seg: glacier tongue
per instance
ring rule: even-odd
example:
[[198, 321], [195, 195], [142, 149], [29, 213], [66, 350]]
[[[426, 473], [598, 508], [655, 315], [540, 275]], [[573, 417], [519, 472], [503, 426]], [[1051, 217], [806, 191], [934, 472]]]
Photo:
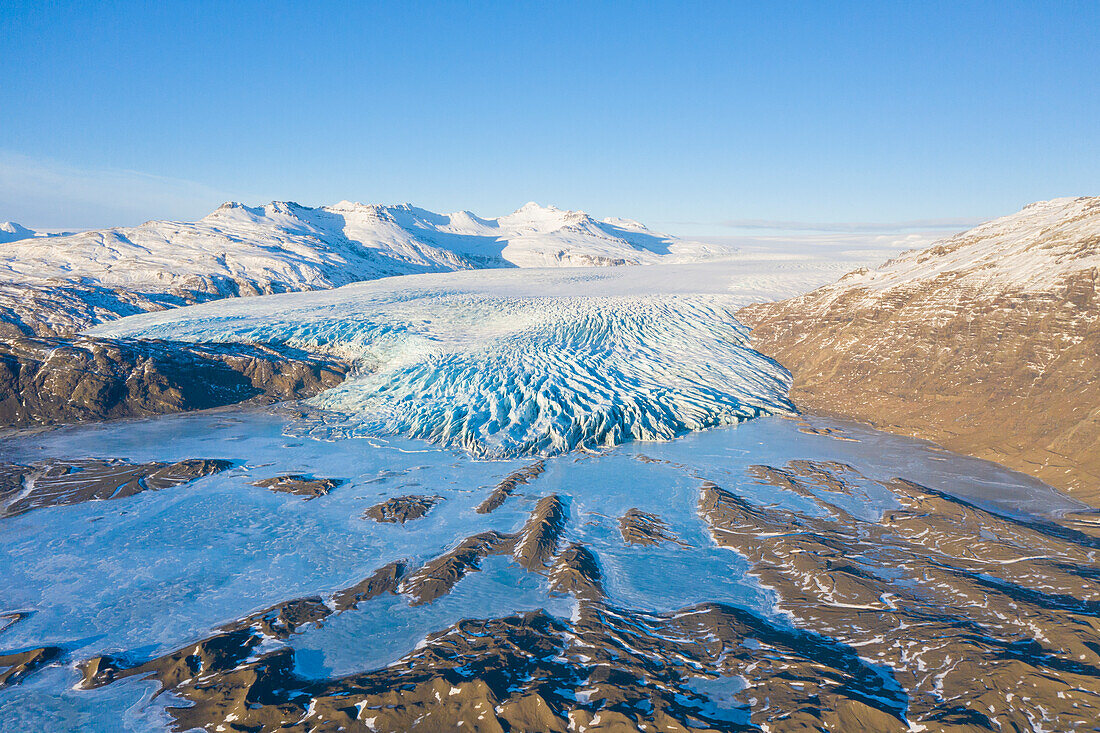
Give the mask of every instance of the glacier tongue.
[[638, 267], [618, 270], [489, 271], [403, 277], [346, 286], [335, 290], [225, 301], [131, 317], [96, 327], [91, 333], [105, 336], [284, 344], [354, 359], [360, 367], [357, 375], [311, 401], [337, 418], [328, 428], [358, 435], [406, 435], [492, 457], [558, 452], [638, 440], [666, 440], [684, 432], [731, 424], [760, 415], [791, 412], [788, 372], [748, 346], [747, 330], [732, 315], [739, 304], [718, 279], [710, 282], [689, 268], [689, 278], [667, 275], [660, 287], [638, 282]]

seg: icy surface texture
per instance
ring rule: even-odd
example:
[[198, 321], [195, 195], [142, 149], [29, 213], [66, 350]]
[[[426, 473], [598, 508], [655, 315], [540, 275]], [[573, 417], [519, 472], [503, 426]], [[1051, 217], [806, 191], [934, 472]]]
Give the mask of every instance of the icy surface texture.
[[314, 404], [340, 417], [329, 424], [341, 434], [403, 435], [467, 449], [477, 455], [500, 457], [617, 444], [629, 440], [663, 440], [688, 432], [794, 410], [786, 396], [790, 377], [784, 368], [750, 348], [746, 330], [733, 316], [739, 301], [720, 276], [708, 279], [698, 267], [665, 268], [612, 270], [498, 271], [393, 279], [344, 287], [333, 291], [227, 301], [130, 318], [97, 327], [91, 333], [113, 336], [281, 344], [355, 359], [362, 373], [314, 399]]
[[[567, 503], [567, 525], [558, 549], [579, 542], [597, 556], [609, 605], [660, 613], [702, 602], [732, 603], [784, 623], [768, 590], [760, 586], [739, 554], [715, 544], [697, 509], [701, 482], [711, 480], [755, 504], [781, 511], [821, 512], [811, 497], [757, 481], [746, 472], [752, 464], [783, 466], [790, 460], [842, 461], [878, 482], [900, 473], [931, 488], [956, 492], [983, 505], [992, 497], [1006, 510], [1065, 510], [1065, 499], [1038, 482], [986, 462], [934, 450], [922, 443], [856, 426], [816, 422], [811, 430], [795, 419], [767, 418], [666, 443], [629, 445], [611, 451], [549, 458], [541, 475], [520, 486], [491, 514], [474, 511], [495, 484], [531, 461], [488, 462], [405, 439], [320, 441], [285, 439], [285, 420], [266, 411], [225, 411], [76, 427], [6, 437], [0, 445], [5, 460], [25, 463], [56, 456], [74, 459], [112, 457], [134, 461], [176, 461], [197, 456], [234, 460], [234, 468], [179, 487], [121, 499], [43, 508], [4, 521], [5, 552], [0, 553], [0, 590], [6, 611], [27, 611], [27, 619], [0, 633], [3, 650], [55, 644], [65, 648], [66, 660], [0, 692], [0, 719], [16, 730], [165, 730], [164, 705], [180, 704], [169, 695], [152, 696], [157, 684], [133, 678], [95, 690], [74, 690], [79, 675], [72, 663], [100, 653], [130, 653], [140, 658], [166, 653], [209, 635], [212, 629], [287, 599], [339, 591], [398, 558], [416, 568], [476, 532], [518, 530], [542, 496], [557, 494]], [[405, 595], [382, 595], [292, 638], [299, 674], [321, 677], [385, 666], [416, 647], [429, 634], [464, 618], [482, 618], [541, 608], [567, 619], [577, 604], [571, 597], [551, 595], [547, 579], [497, 555], [463, 578], [450, 593], [429, 604], [413, 606]], [[426, 517], [406, 525], [382, 524], [361, 518], [367, 508], [391, 497], [415, 493], [445, 497]], [[661, 517], [678, 540], [641, 548], [623, 542], [618, 519], [633, 508]], [[254, 486], [258, 480], [288, 473], [338, 477], [347, 483], [312, 501]], [[891, 493], [868, 479], [845, 507], [870, 522], [897, 505]]]

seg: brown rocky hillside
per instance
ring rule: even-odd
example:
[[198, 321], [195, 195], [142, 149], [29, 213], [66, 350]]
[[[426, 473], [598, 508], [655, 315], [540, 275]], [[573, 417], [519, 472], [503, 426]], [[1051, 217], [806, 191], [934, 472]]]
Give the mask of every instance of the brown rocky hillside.
[[834, 284], [790, 300], [750, 306], [738, 314], [752, 328], [754, 346], [791, 369], [794, 377], [791, 397], [801, 408], [850, 416], [886, 430], [929, 439], [952, 450], [992, 460], [1034, 476], [1094, 506], [1100, 506], [1100, 196], [1040, 202], [919, 251], [907, 253], [877, 269], [852, 272]]

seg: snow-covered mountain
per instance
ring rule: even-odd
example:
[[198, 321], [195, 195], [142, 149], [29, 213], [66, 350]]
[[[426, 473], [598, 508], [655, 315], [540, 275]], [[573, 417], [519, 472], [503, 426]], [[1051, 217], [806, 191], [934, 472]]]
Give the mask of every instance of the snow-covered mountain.
[[41, 238], [63, 236], [71, 234], [73, 232], [53, 232], [33, 230], [11, 221], [0, 222], [0, 244], [5, 244], [13, 242], [35, 238]]
[[863, 269], [852, 273], [824, 291], [837, 294], [865, 287], [868, 299], [881, 299], [911, 288], [950, 284], [953, 288], [970, 292], [994, 293], [1003, 289], [1042, 293], [1080, 272], [1100, 267], [1100, 197], [1078, 197], [1036, 202], [1013, 214], [990, 221], [919, 250], [907, 252], [872, 270]]
[[529, 204], [499, 219], [484, 219], [466, 211], [443, 215], [409, 205], [383, 206], [344, 202], [316, 209], [285, 201], [251, 208], [231, 201], [197, 222], [151, 221], [137, 227], [106, 229], [59, 237], [19, 239], [0, 250], [0, 324], [24, 333], [58, 334], [122, 315], [227, 296], [323, 289], [394, 275], [505, 267], [568, 266], [650, 264], [669, 259], [696, 259], [715, 253], [715, 248], [652, 232], [639, 223], [622, 219], [596, 220], [585, 213]]
[[909, 252], [873, 270], [859, 269], [833, 284], [783, 302], [754, 305], [737, 314], [753, 327], [753, 344], [778, 359], [795, 374], [791, 397], [804, 406], [844, 413], [872, 423], [941, 442], [948, 448], [994, 460], [1037, 476], [1057, 487], [1067, 488], [1088, 501], [1100, 501], [1100, 305], [1100, 196], [1043, 201], [917, 251]]
[[0, 254], [0, 278], [28, 280], [77, 280], [82, 283], [141, 288], [171, 285], [218, 292], [227, 280], [265, 292], [326, 288], [391, 275], [496, 267], [603, 265], [653, 263], [673, 249], [678, 240], [625, 220], [599, 222], [584, 213], [530, 204], [500, 219], [483, 219], [467, 211], [443, 215], [405, 204], [394, 206], [366, 205], [344, 202], [315, 209], [284, 201], [256, 207], [229, 202], [197, 222], [150, 221], [140, 226], [92, 231], [46, 241], [24, 240]]

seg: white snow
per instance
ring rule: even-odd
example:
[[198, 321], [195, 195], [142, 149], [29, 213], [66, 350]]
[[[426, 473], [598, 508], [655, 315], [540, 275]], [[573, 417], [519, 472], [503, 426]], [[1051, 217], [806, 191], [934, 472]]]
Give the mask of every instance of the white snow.
[[68, 233], [62, 233], [32, 230], [15, 222], [6, 221], [0, 223], [0, 244], [4, 244], [29, 239], [61, 236]]
[[972, 291], [1011, 288], [1027, 292], [1045, 292], [1074, 272], [1100, 267], [1100, 197], [1078, 197], [1036, 202], [1013, 214], [989, 222], [936, 243], [925, 249], [910, 251], [873, 270], [850, 274], [835, 286], [837, 290], [864, 287], [877, 294], [898, 287], [910, 287], [937, 280], [950, 281], [955, 289]]
[[753, 294], [730, 289], [731, 262], [724, 266], [682, 265], [632, 268], [501, 270], [392, 278], [327, 291], [230, 300], [126, 318], [90, 329], [93, 335], [281, 344], [331, 353], [357, 361], [362, 373], [314, 399], [316, 405], [347, 417], [346, 430], [356, 434], [403, 435], [464, 447], [477, 455], [498, 456], [565, 451], [580, 446], [612, 445], [628, 440], [668, 439], [685, 432], [734, 423], [760, 415], [790, 412], [788, 372], [748, 346], [747, 332], [733, 314]]
[[159, 291], [168, 286], [214, 291], [219, 281], [231, 280], [267, 292], [328, 288], [391, 275], [493, 267], [640, 264], [657, 262], [677, 246], [676, 238], [651, 232], [633, 221], [597, 222], [584, 213], [530, 204], [500, 219], [484, 219], [465, 211], [443, 216], [405, 203], [394, 207], [344, 202], [315, 209], [285, 201], [252, 208], [231, 201], [197, 222], [150, 221], [138, 227], [107, 229], [44, 240], [24, 237], [13, 226], [11, 236], [21, 239], [0, 251], [0, 281], [37, 282], [65, 281]]

